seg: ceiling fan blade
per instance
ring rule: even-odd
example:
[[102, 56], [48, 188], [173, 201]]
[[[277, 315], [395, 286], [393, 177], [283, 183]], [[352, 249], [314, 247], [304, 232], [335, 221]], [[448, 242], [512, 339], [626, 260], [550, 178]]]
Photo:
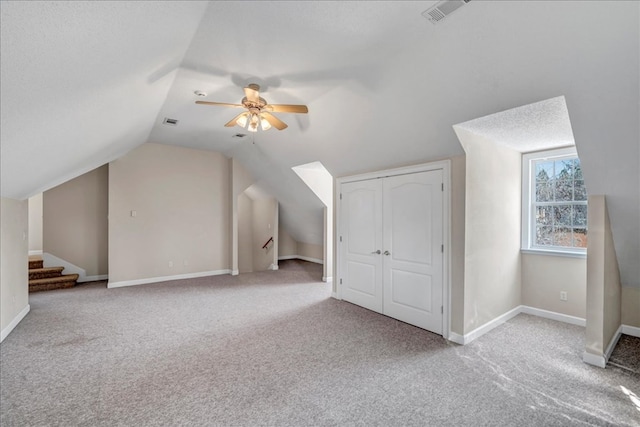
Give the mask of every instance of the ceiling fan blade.
[[269, 113], [264, 111], [260, 114], [262, 118], [263, 118], [273, 126], [279, 130], [282, 130], [288, 127], [288, 125], [276, 117]]
[[245, 112], [241, 113], [225, 124], [225, 127], [232, 127], [236, 125], [238, 120], [239, 119], [244, 116], [248, 116], [249, 114], [248, 112]]
[[244, 88], [245, 95], [248, 101], [255, 103], [258, 103], [260, 99], [259, 96], [259, 86], [255, 84], [250, 84], [249, 86], [245, 87]]
[[299, 105], [277, 104], [269, 104], [264, 107], [264, 109], [273, 112], [296, 113], [308, 113], [308, 107], [305, 105]]
[[212, 105], [229, 107], [238, 108], [244, 108], [244, 106], [240, 104], [221, 103], [219, 102], [201, 101], [197, 101], [194, 103], [198, 104], [207, 105]]

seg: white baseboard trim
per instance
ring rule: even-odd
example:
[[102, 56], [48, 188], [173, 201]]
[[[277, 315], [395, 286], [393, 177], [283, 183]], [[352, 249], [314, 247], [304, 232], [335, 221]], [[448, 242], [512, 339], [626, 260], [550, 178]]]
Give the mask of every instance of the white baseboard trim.
[[558, 321], [585, 327], [586, 325], [586, 319], [564, 314], [550, 311], [533, 307], [527, 306], [521, 306], [521, 313], [529, 314], [540, 317]]
[[269, 266], [269, 270], [271, 270], [275, 271], [279, 269], [279, 266], [276, 264], [272, 264]]
[[606, 360], [605, 360], [604, 356], [597, 355], [589, 353], [585, 351], [582, 358], [585, 363], [602, 368], [605, 368], [606, 364]]
[[622, 332], [622, 325], [621, 325], [616, 332], [609, 343], [609, 344], [606, 349], [604, 355], [605, 361], [605, 365], [608, 361], [613, 351], [621, 336]]
[[463, 345], [465, 344], [464, 336], [450, 331], [449, 334], [448, 340], [458, 344]]
[[621, 332], [624, 334], [640, 338], [640, 328], [638, 327], [631, 326], [627, 325], [622, 325], [621, 328]]
[[239, 270], [231, 270], [230, 274], [233, 276], [235, 276], [239, 275]]
[[320, 264], [324, 264], [324, 261], [320, 259], [305, 256], [297, 255], [289, 255], [285, 256], [279, 256], [278, 259], [279, 260], [299, 259], [302, 260]]
[[339, 299], [341, 298], [338, 298], [338, 296], [336, 292], [332, 291], [331, 296], [332, 298], [340, 300]]
[[28, 303], [18, 314], [0, 333], [0, 342], [4, 341], [4, 340], [20, 322], [30, 311], [30, 306]]
[[29, 256], [38, 255], [42, 255], [43, 253], [43, 251], [41, 250], [29, 250], [28, 253]]
[[627, 325], [620, 325], [620, 326], [609, 343], [603, 355], [596, 355], [585, 351], [583, 354], [583, 362], [602, 368], [605, 368], [622, 334], [624, 334], [636, 337], [640, 337], [640, 328]]
[[474, 340], [506, 322], [519, 314], [522, 306], [518, 306], [499, 316], [479, 327], [475, 329], [469, 333], [463, 336], [463, 345], [466, 345]]
[[332, 276], [323, 276], [322, 279], [323, 282], [332, 282], [333, 280]]
[[[582, 318], [528, 306], [520, 305], [487, 323], [479, 327], [467, 334], [461, 335], [450, 331], [448, 340], [463, 345], [467, 344], [521, 313], [527, 314], [562, 322], [586, 327], [586, 320]], [[639, 333], [640, 328], [636, 328]]]
[[189, 273], [177, 275], [157, 277], [115, 282], [109, 282], [107, 286], [109, 288], [114, 288], [161, 282], [194, 278], [226, 274], [230, 274], [232, 270], [226, 269], [224, 270], [208, 271], [193, 273]]
[[109, 275], [97, 275], [93, 276], [85, 276], [84, 278], [80, 278], [76, 281], [79, 283], [95, 281], [99, 281], [108, 280]]

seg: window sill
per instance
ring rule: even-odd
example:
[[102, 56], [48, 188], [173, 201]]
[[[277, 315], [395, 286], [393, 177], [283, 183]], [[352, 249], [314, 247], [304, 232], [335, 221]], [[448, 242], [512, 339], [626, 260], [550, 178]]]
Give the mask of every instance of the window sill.
[[579, 252], [561, 251], [538, 249], [521, 249], [521, 253], [527, 254], [540, 255], [554, 256], [574, 258], [579, 258], [586, 259], [587, 254], [585, 250], [585, 252]]

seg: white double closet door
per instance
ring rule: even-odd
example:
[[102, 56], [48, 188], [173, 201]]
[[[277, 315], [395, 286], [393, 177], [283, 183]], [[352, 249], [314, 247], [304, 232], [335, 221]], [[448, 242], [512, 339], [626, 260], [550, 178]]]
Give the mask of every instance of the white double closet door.
[[369, 309], [439, 334], [443, 333], [443, 170], [435, 170], [361, 181], [343, 183], [341, 187], [341, 290], [343, 299]]

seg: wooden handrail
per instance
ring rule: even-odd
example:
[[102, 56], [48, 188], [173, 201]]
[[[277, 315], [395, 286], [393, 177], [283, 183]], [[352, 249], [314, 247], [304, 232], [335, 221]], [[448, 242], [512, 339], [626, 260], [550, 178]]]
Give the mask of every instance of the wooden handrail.
[[269, 243], [273, 241], [273, 237], [270, 237], [268, 241], [262, 246], [262, 249], [265, 249], [268, 245]]

